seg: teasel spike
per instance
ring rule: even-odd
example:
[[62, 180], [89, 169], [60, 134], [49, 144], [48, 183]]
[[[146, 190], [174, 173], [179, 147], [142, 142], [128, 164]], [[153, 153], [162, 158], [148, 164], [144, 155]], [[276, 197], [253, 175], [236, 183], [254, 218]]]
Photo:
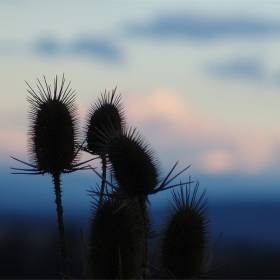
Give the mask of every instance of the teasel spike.
[[136, 129], [126, 127], [122, 133], [111, 128], [109, 128], [104, 132], [99, 131], [104, 144], [100, 145], [100, 153], [104, 153], [107, 155], [108, 163], [108, 167], [117, 183], [124, 191], [124, 193], [132, 197], [139, 195], [147, 195], [157, 186], [159, 179], [159, 162], [156, 157], [154, 152], [148, 145], [148, 144]]
[[90, 221], [89, 232], [89, 244], [85, 266], [85, 275], [91, 279], [114, 279], [118, 278], [129, 279], [134, 279], [140, 276], [141, 241], [141, 236], [142, 226], [140, 220], [140, 212], [134, 201], [131, 201], [121, 208], [120, 207], [124, 200], [114, 199], [104, 196], [104, 197], [101, 203], [96, 198], [92, 203], [92, 217]]
[[[75, 92], [67, 87], [67, 91], [63, 91], [64, 82], [65, 80], [63, 75], [60, 92], [57, 96], [57, 76], [55, 79], [53, 97], [50, 88], [47, 84], [46, 78], [44, 76], [46, 91], [40, 81], [38, 87], [41, 98], [38, 96], [32, 99], [30, 96], [27, 98], [31, 106], [31, 110], [29, 116], [31, 123], [30, 130], [29, 149], [31, 157], [38, 166], [39, 169], [51, 174], [56, 173], [62, 173], [66, 170], [71, 170], [77, 159], [75, 146], [75, 142], [77, 135], [77, 127], [76, 106], [72, 97], [75, 97]], [[68, 97], [62, 99], [62, 93]], [[33, 93], [33, 97], [37, 94]]]
[[124, 114], [123, 105], [120, 103], [121, 99], [121, 94], [115, 96], [117, 87], [112, 91], [112, 95], [110, 92], [107, 93], [105, 88], [105, 91], [97, 101], [92, 105], [87, 114], [86, 121], [86, 125], [85, 129], [87, 145], [86, 146], [86, 151], [93, 154], [102, 155], [99, 149], [97, 149], [103, 140], [99, 138], [100, 134], [99, 131], [106, 131], [106, 127], [107, 128], [112, 126], [116, 131], [121, 131], [125, 125], [125, 118]]
[[209, 222], [209, 215], [207, 205], [207, 199], [204, 199], [206, 190], [205, 189], [197, 201], [196, 199], [199, 185], [198, 181], [191, 196], [190, 187], [191, 186], [185, 185], [186, 191], [183, 190], [183, 184], [181, 185], [180, 194], [172, 190], [173, 203], [169, 202], [167, 209], [167, 220], [165, 229], [163, 231], [163, 235], [161, 245], [161, 255], [163, 267], [167, 274], [167, 277], [184, 279], [189, 278], [198, 277], [204, 274], [208, 270], [209, 262], [207, 255], [209, 251], [209, 241], [210, 237]]
[[[109, 143], [114, 143], [114, 139], [120, 140], [125, 138], [130, 139], [132, 143], [134, 141], [136, 146], [143, 150], [142, 155], [147, 155], [153, 161], [155, 161], [151, 163], [157, 168], [159, 167], [159, 163], [155, 156], [155, 152], [150, 148], [148, 143], [145, 139], [136, 128], [129, 127], [125, 127], [122, 133], [115, 131], [111, 125], [108, 129], [104, 127], [103, 131], [97, 129], [99, 136], [103, 143], [107, 143], [107, 145], [100, 145], [99, 149], [101, 153], [107, 154], [107, 158], [111, 157], [108, 148], [109, 150]], [[188, 169], [190, 165], [185, 168], [175, 175], [170, 179], [169, 178], [179, 162], [177, 161], [170, 171], [168, 175], [162, 180], [158, 180], [158, 183], [162, 182], [158, 187], [156, 183], [154, 187], [148, 194], [154, 194], [160, 191], [166, 190], [180, 185], [181, 184], [176, 184], [168, 186], [171, 182]], [[114, 175], [114, 168], [110, 167], [111, 163], [109, 158], [109, 168]], [[95, 171], [96, 174], [101, 178], [102, 178], [100, 174]], [[186, 184], [190, 184], [194, 182], [189, 182]], [[148, 166], [146, 169], [149, 170]]]
[[[30, 89], [26, 91], [28, 91], [31, 96], [27, 96], [27, 100], [31, 106], [31, 110], [29, 113], [29, 117], [31, 121], [31, 126], [29, 132], [29, 153], [31, 160], [36, 164], [30, 164], [20, 160], [13, 157], [12, 158], [28, 166], [32, 167], [32, 169], [28, 169], [12, 168], [10, 169], [25, 171], [28, 173], [12, 173], [15, 174], [39, 174], [52, 173], [49, 168], [46, 169], [39, 166], [37, 158], [38, 157], [34, 149], [35, 147], [34, 142], [35, 136], [34, 125], [43, 104], [48, 104], [57, 102], [65, 106], [69, 113], [68, 118], [72, 117], [72, 121], [74, 129], [74, 138], [76, 138], [78, 133], [76, 127], [77, 120], [76, 113], [76, 105], [74, 104], [75, 98], [75, 92], [71, 89], [69, 89], [70, 83], [69, 83], [64, 91], [63, 88], [65, 83], [65, 79], [63, 74], [61, 87], [57, 95], [57, 75], [54, 81], [54, 96], [53, 98], [50, 86], [48, 84], [44, 75], [44, 78], [46, 90], [38, 78], [38, 85], [37, 83], [38, 93], [35, 92], [27, 82], [26, 83]], [[91, 161], [97, 158], [95, 158], [82, 162], [78, 163], [78, 154], [81, 148], [79, 147], [75, 152], [75, 146], [73, 146], [71, 160], [72, 160], [71, 165], [65, 166], [65, 168], [61, 168], [60, 173], [71, 173], [78, 170], [85, 170], [88, 168], [85, 166], [80, 167], [80, 166]], [[40, 145], [43, 143], [39, 143]]]
[[[141, 258], [142, 268], [142, 276], [145, 280], [147, 278], [149, 273], [148, 264], [148, 246], [147, 239], [151, 237], [150, 231], [152, 224], [151, 219], [151, 215], [149, 209], [147, 204], [146, 206], [147, 196], [136, 196], [132, 197], [122, 193], [124, 191], [120, 188], [115, 188], [115, 193], [106, 193], [104, 196], [108, 199], [118, 199], [120, 202], [119, 207], [115, 209], [114, 214], [126, 208], [129, 204], [133, 203], [136, 208], [139, 212], [140, 216], [139, 217], [139, 221], [141, 225], [141, 249], [142, 254]], [[91, 192], [93, 196], [101, 194], [97, 191], [92, 189]]]

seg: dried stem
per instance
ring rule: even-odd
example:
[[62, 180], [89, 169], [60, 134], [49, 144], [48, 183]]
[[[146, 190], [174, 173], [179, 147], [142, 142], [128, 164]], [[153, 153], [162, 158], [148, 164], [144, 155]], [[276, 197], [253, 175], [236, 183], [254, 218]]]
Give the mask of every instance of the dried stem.
[[147, 213], [146, 202], [144, 198], [139, 196], [138, 199], [141, 214], [142, 218], [142, 227], [143, 225], [142, 232], [142, 279], [147, 279], [148, 275], [148, 245], [147, 241], [148, 237], [149, 221]]
[[53, 174], [53, 178], [55, 193], [56, 197], [55, 202], [57, 206], [57, 212], [58, 218], [57, 220], [59, 225], [60, 245], [61, 249], [60, 253], [62, 262], [62, 271], [63, 275], [68, 275], [67, 257], [66, 250], [65, 232], [64, 227], [63, 214], [63, 210], [61, 196], [61, 189], [60, 174]]
[[102, 202], [103, 196], [105, 191], [106, 179], [106, 155], [102, 155], [101, 157], [102, 161], [102, 181], [100, 195], [100, 197], [99, 206]]

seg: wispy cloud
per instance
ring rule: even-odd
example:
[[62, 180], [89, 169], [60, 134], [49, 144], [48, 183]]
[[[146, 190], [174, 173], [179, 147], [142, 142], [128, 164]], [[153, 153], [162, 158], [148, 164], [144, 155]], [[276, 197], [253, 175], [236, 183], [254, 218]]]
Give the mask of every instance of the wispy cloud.
[[265, 60], [265, 58], [257, 57], [252, 56], [248, 57], [245, 56], [241, 57], [237, 55], [236, 58], [232, 58], [224, 61], [219, 61], [205, 62], [202, 68], [207, 76], [212, 78], [225, 79], [239, 82], [243, 81], [264, 86], [274, 86], [279, 87], [280, 83], [280, 72], [279, 67], [277, 64], [277, 57], [274, 62], [275, 66], [273, 67], [270, 62]]
[[97, 37], [89, 35], [81, 38], [77, 38], [71, 41], [66, 42], [62, 42], [52, 37], [48, 37], [37, 40], [34, 47], [35, 51], [41, 54], [46, 55], [69, 56], [69, 55], [73, 56], [87, 57], [95, 59], [99, 59], [111, 62], [117, 62], [123, 60], [124, 56], [122, 49], [114, 42], [109, 39]]
[[110, 60], [117, 60], [121, 58], [122, 54], [121, 50], [117, 47], [115, 43], [105, 39], [88, 38], [85, 38], [78, 40], [71, 46], [70, 47], [70, 51], [72, 51], [77, 54], [82, 54], [91, 56], [98, 56], [98, 57]]
[[136, 24], [127, 23], [126, 30], [129, 35], [151, 37], [156, 37], [169, 39], [171, 38], [182, 37], [194, 39], [214, 39], [231, 36], [263, 36], [278, 33], [280, 32], [280, 22], [276, 22], [251, 18], [240, 17], [236, 16], [228, 17], [219, 17], [203, 16], [187, 14], [183, 14], [161, 15], [150, 21]]
[[63, 44], [54, 38], [50, 37], [47, 37], [45, 38], [40, 39], [35, 43], [35, 47], [34, 45], [35, 50], [43, 54], [47, 55], [51, 55], [58, 54], [62, 53], [64, 47]]
[[206, 72], [211, 75], [219, 76], [227, 78], [242, 78], [251, 80], [255, 80], [259, 81], [264, 79], [266, 76], [266, 70], [263, 64], [259, 59], [247, 58], [243, 59], [238, 58], [232, 59], [228, 61], [224, 61], [220, 63], [212, 63], [206, 66]]

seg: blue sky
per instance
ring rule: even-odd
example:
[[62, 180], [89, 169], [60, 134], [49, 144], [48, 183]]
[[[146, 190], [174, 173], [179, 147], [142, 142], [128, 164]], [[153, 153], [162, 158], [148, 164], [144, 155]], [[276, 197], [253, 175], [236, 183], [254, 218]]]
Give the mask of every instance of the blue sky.
[[56, 75], [61, 79], [63, 72], [77, 94], [76, 99], [80, 117], [80, 127], [84, 127], [84, 118], [90, 106], [105, 88], [111, 90], [117, 86], [117, 92], [121, 93], [128, 123], [138, 128], [156, 151], [166, 173], [178, 159], [180, 168], [192, 164], [185, 176], [191, 175], [202, 182], [201, 186], [209, 188], [207, 180], [219, 182], [215, 188], [217, 197], [237, 197], [242, 199], [242, 194], [256, 192], [259, 198], [270, 196], [273, 200], [278, 192], [280, 153], [280, 118], [279, 114], [280, 94], [280, 22], [279, 18], [280, 6], [279, 2], [253, 1], [52, 1], [0, 1], [0, 35], [0, 72], [1, 76], [0, 93], [2, 100], [0, 107], [0, 156], [1, 172], [10, 172], [7, 167], [19, 165], [10, 159], [10, 155], [27, 161], [28, 105], [26, 99], [27, 94], [25, 80], [35, 89], [38, 77], [41, 81], [44, 74], [51, 85]]

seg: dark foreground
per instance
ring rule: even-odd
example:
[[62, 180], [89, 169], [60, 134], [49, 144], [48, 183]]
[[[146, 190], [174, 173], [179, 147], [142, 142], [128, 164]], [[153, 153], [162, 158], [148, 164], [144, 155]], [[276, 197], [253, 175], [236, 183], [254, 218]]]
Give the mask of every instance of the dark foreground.
[[[213, 252], [212, 269], [219, 268], [205, 276], [223, 278], [243, 278], [259, 279], [263, 278], [280, 279], [280, 233], [279, 228], [280, 206], [267, 207], [217, 206], [211, 209], [213, 243], [222, 230], [223, 234]], [[0, 219], [0, 277], [8, 279], [23, 278], [35, 279], [42, 278], [60, 278], [59, 241], [56, 222], [49, 218], [34, 216], [15, 215], [1, 214]], [[68, 249], [69, 271], [72, 277], [78, 279], [83, 277], [83, 244], [81, 230], [86, 240], [87, 223], [85, 218], [78, 221], [66, 221], [66, 233]], [[154, 213], [155, 224], [160, 224], [162, 216], [160, 211]], [[150, 255], [154, 253], [155, 245], [151, 244]], [[223, 264], [228, 264], [220, 268]]]

